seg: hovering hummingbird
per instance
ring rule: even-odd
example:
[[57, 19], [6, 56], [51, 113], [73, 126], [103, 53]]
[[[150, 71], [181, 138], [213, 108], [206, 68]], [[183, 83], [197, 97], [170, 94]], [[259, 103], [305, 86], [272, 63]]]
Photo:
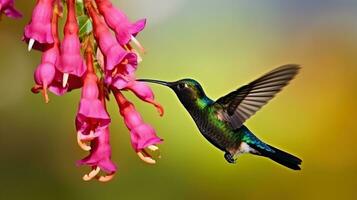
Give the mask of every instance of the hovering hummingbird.
[[184, 79], [173, 82], [167, 82], [158, 80], [144, 79], [140, 79], [140, 81], [155, 83], [169, 87], [175, 92], [180, 101], [192, 117], [203, 136], [213, 145], [224, 152], [224, 158], [230, 163], [235, 163], [237, 158], [240, 154], [247, 153], [267, 157], [274, 161], [294, 170], [300, 170], [300, 165], [302, 160], [290, 154], [280, 150], [265, 143], [256, 137], [247, 127], [242, 124], [253, 115], [279, 92], [285, 86], [296, 76], [300, 68], [298, 65], [289, 64], [279, 67], [275, 69], [255, 80], [222, 97], [215, 101], [207, 97], [203, 89], [199, 83], [192, 79]]

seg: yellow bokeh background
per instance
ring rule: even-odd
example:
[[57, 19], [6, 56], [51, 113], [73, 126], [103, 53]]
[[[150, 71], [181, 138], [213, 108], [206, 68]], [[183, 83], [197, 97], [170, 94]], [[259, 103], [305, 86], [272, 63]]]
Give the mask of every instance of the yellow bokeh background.
[[108, 104], [112, 119], [111, 136], [113, 159], [118, 165], [118, 174], [112, 182], [105, 184], [95, 182], [83, 182], [80, 177], [90, 169], [84, 167], [76, 168], [75, 161], [87, 155], [77, 147], [74, 123], [80, 92], [76, 91], [62, 97], [50, 96], [51, 102], [45, 105], [41, 96], [32, 94], [30, 90], [33, 84], [33, 71], [40, 61], [40, 53], [35, 51], [28, 53], [25, 43], [21, 41], [23, 28], [29, 20], [35, 1], [17, 1], [15, 6], [24, 13], [24, 19], [14, 20], [3, 17], [0, 23], [0, 129], [0, 199], [169, 199], [173, 200], [192, 199], [357, 199], [357, 154], [356, 104], [357, 92], [357, 2], [350, 0], [293, 0], [289, 1], [277, 0], [244, 1], [240, 0], [145, 0], [115, 1], [133, 20], [142, 17], [148, 17], [148, 26], [138, 37], [148, 50], [137, 72], [138, 77], [171, 80], [190, 77], [200, 81], [208, 95], [215, 99], [248, 82], [279, 65], [294, 63], [302, 65], [301, 73], [285, 90], [247, 122], [247, 126], [259, 137], [268, 143], [300, 157], [303, 161], [301, 172], [292, 171], [264, 158], [247, 155], [240, 156], [236, 165], [230, 165], [223, 159], [223, 154], [207, 142], [199, 133], [193, 122], [172, 91], [160, 86], [152, 86], [158, 101], [164, 105], [167, 114], [161, 119], [153, 107], [138, 100], [131, 94], [125, 93], [134, 102], [146, 121], [152, 124], [165, 142], [160, 146], [162, 157], [154, 167], [144, 164], [131, 149], [128, 131], [124, 125], [114, 100]]

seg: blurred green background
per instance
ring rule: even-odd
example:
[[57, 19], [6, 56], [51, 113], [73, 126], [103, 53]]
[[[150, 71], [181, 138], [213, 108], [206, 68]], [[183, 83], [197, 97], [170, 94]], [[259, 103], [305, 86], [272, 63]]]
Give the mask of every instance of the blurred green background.
[[133, 20], [142, 17], [148, 17], [148, 26], [139, 38], [148, 50], [138, 71], [138, 77], [170, 80], [191, 77], [201, 82], [211, 98], [217, 98], [282, 64], [293, 63], [301, 64], [303, 68], [297, 78], [282, 93], [247, 122], [251, 130], [262, 139], [303, 159], [302, 171], [297, 172], [289, 170], [267, 159], [246, 155], [241, 156], [236, 165], [230, 165], [223, 159], [223, 153], [214, 148], [200, 135], [193, 122], [172, 92], [160, 86], [153, 86], [157, 99], [166, 107], [166, 115], [161, 119], [152, 107], [139, 101], [133, 95], [128, 94], [147, 121], [155, 126], [159, 135], [166, 140], [161, 146], [162, 159], [154, 166], [149, 166], [140, 161], [131, 148], [128, 134], [114, 102], [109, 103], [109, 110], [112, 118], [111, 135], [113, 158], [119, 169], [116, 177], [111, 183], [83, 182], [80, 177], [90, 169], [75, 167], [75, 161], [85, 156], [76, 143], [74, 120], [80, 94], [78, 90], [63, 97], [50, 96], [51, 102], [45, 105], [41, 96], [32, 94], [30, 90], [33, 84], [33, 71], [40, 61], [40, 53], [35, 51], [28, 53], [26, 46], [21, 40], [23, 28], [28, 21], [35, 1], [17, 1], [16, 6], [24, 13], [24, 19], [12, 20], [4, 17], [0, 24], [0, 90], [2, 94], [0, 102], [0, 199], [173, 199], [345, 199], [356, 199], [357, 159], [356, 99], [357, 95], [357, 0], [259, 0], [255, 1], [233, 0], [139, 0], [115, 1]]

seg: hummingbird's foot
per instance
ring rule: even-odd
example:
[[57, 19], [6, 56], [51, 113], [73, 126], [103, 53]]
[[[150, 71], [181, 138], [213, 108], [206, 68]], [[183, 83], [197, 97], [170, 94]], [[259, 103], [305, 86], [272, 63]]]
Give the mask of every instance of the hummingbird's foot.
[[146, 148], [141, 150], [142, 151], [137, 152], [137, 156], [138, 155], [140, 159], [149, 164], [156, 164], [156, 160], [153, 159], [153, 157], [161, 158], [160, 152], [158, 147], [154, 145], [151, 145]]
[[224, 155], [224, 157], [227, 161], [227, 162], [232, 164], [236, 163], [236, 159], [234, 159], [234, 157], [228, 152], [227, 151]]

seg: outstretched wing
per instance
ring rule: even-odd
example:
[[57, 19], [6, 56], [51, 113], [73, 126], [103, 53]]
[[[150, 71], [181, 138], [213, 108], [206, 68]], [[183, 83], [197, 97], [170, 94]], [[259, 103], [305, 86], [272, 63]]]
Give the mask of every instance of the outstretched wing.
[[258, 111], [262, 107], [267, 103], [285, 86], [292, 80], [301, 68], [297, 65], [290, 64], [279, 67], [272, 71], [266, 74], [252, 82], [218, 99], [214, 104], [215, 107], [218, 108], [217, 115], [223, 120], [229, 122], [233, 129], [241, 127], [244, 122]]

